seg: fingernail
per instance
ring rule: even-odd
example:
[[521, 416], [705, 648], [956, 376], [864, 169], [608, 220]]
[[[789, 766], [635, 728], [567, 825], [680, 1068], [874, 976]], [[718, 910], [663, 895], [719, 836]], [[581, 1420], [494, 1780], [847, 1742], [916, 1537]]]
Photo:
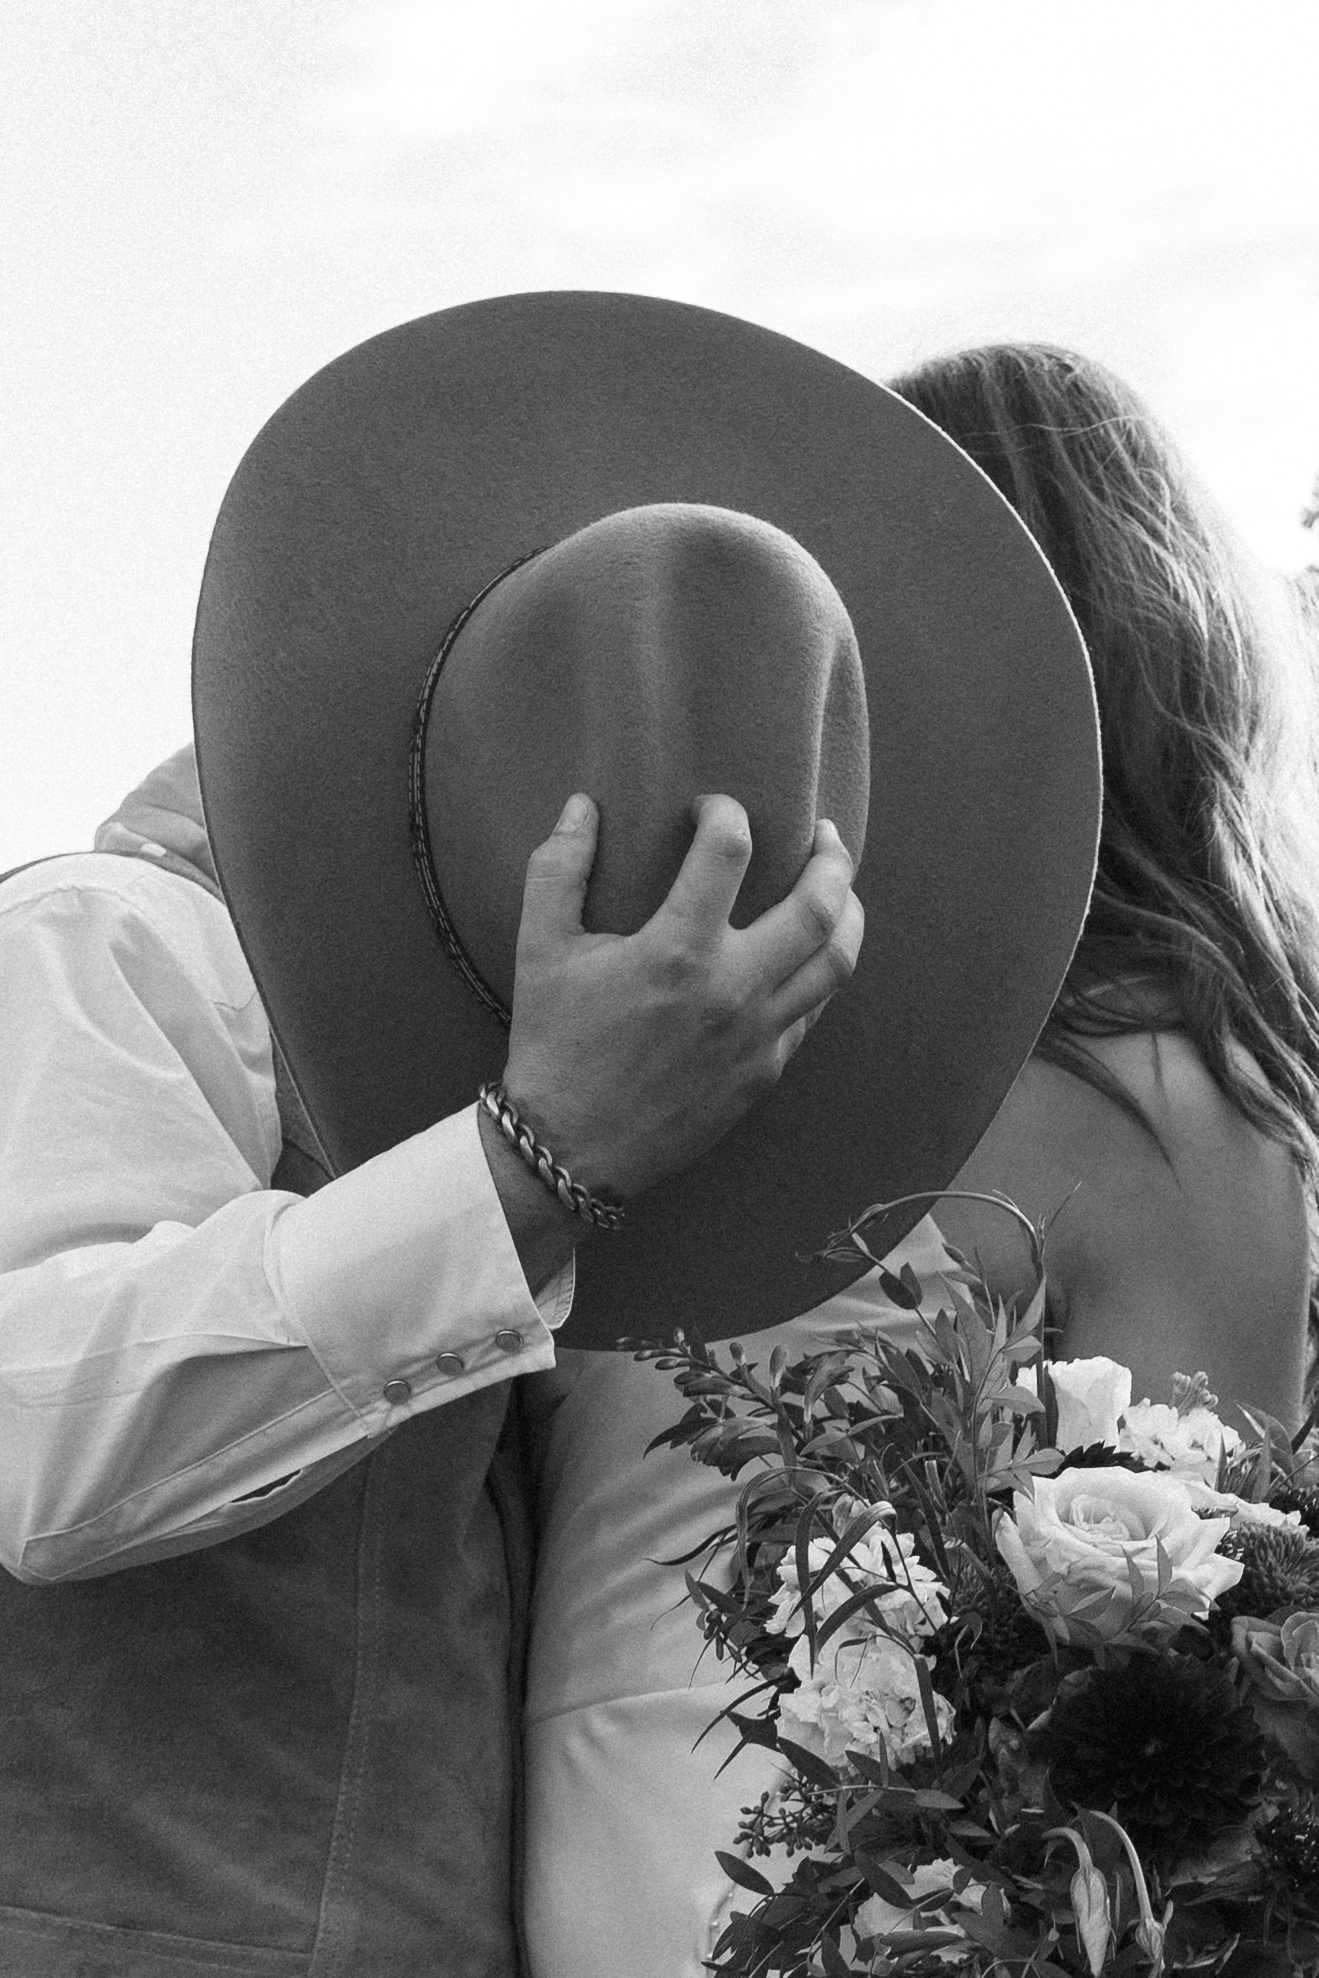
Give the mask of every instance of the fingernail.
[[556, 832], [573, 832], [581, 829], [587, 820], [589, 813], [589, 804], [584, 796], [577, 794], [569, 797], [556, 826]]

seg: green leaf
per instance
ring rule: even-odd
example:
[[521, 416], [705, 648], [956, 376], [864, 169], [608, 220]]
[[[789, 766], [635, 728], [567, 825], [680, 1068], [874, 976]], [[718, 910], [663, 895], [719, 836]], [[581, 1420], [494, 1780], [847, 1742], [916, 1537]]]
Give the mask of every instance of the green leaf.
[[831, 1791], [838, 1790], [840, 1783], [837, 1773], [827, 1762], [804, 1747], [779, 1734], [776, 1741], [778, 1750], [786, 1757], [797, 1772], [809, 1782]]
[[897, 1590], [893, 1584], [861, 1588], [830, 1613], [825, 1621], [818, 1626], [816, 1637], [816, 1652], [823, 1648], [826, 1643], [860, 1613], [872, 1608], [877, 1595]]
[[722, 1850], [715, 1850], [717, 1862], [731, 1881], [754, 1894], [767, 1897], [774, 1895], [775, 1889], [766, 1877], [754, 1868], [743, 1858]]
[[803, 1414], [808, 1417], [812, 1414], [821, 1397], [829, 1389], [839, 1373], [847, 1369], [852, 1355], [845, 1352], [837, 1352], [822, 1357], [811, 1374], [806, 1386], [803, 1398]]
[[811, 1662], [814, 1666], [816, 1650], [815, 1644], [816, 1618], [810, 1595], [811, 1578], [809, 1548], [815, 1516], [814, 1504], [807, 1504], [798, 1519], [793, 1544], [797, 1581], [799, 1592], [798, 1609], [802, 1614]]
[[934, 1690], [925, 1658], [918, 1654], [913, 1657], [922, 1704], [935, 1767], [941, 1765], [943, 1757], [942, 1739], [938, 1727]]
[[1044, 1405], [1031, 1390], [1019, 1385], [1014, 1384], [1006, 1387], [995, 1397], [995, 1405], [1008, 1408], [1012, 1413], [1029, 1416], [1036, 1415], [1044, 1416]]
[[868, 1854], [858, 1850], [854, 1856], [856, 1864], [871, 1891], [882, 1900], [903, 1911], [910, 1909], [913, 1904], [912, 1891], [889, 1874], [881, 1864]]
[[812, 1593], [837, 1573], [850, 1559], [861, 1539], [877, 1525], [884, 1525], [887, 1520], [887, 1510], [877, 1505], [869, 1505], [849, 1521], [842, 1534], [836, 1541], [823, 1566], [811, 1578], [810, 1589]]
[[818, 1949], [825, 1978], [850, 1978], [852, 1967], [844, 1957], [836, 1940], [825, 1934], [818, 1941]]
[[854, 1466], [859, 1465], [863, 1459], [862, 1451], [856, 1441], [842, 1433], [820, 1435], [809, 1444], [810, 1454], [823, 1460]]
[[[773, 1750], [780, 1750], [780, 1743], [772, 1719], [745, 1717], [730, 1707], [725, 1713], [729, 1721], [738, 1732], [744, 1744], [760, 1746]], [[766, 1683], [762, 1688], [773, 1687]]]
[[[862, 1751], [849, 1750], [846, 1755], [848, 1762], [860, 1776], [885, 1789], [889, 1788], [891, 1770], [882, 1753], [878, 1759]], [[910, 1789], [902, 1787], [892, 1789], [905, 1795]]]
[[896, 1275], [881, 1265], [878, 1271], [880, 1285], [886, 1297], [898, 1308], [907, 1311], [919, 1310], [923, 1295], [922, 1289], [909, 1264], [903, 1264], [901, 1275]]

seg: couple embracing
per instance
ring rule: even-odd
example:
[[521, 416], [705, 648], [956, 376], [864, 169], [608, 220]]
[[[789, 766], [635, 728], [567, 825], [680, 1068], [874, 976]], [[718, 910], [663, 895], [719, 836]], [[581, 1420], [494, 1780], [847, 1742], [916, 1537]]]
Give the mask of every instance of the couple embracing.
[[[197, 749], [172, 760], [100, 832], [97, 852], [44, 861], [4, 883], [0, 1523], [5, 1748], [0, 1756], [0, 1968], [43, 1978], [230, 1972], [249, 1978], [695, 1978], [730, 1890], [714, 1860], [759, 1784], [695, 1741], [715, 1711], [665, 1568], [717, 1488], [671, 1454], [641, 1459], [666, 1410], [664, 1377], [608, 1349], [681, 1326], [762, 1351], [858, 1324], [902, 1325], [873, 1282], [809, 1259], [866, 1202], [988, 1184], [1059, 1220], [1059, 1296], [1070, 1349], [1120, 1352], [1145, 1379], [1216, 1356], [1245, 1399], [1296, 1415], [1304, 1360], [1316, 1100], [1312, 907], [1264, 822], [1265, 773], [1231, 727], [1222, 650], [1162, 634], [1187, 718], [1133, 740], [1130, 724], [1170, 698], [1146, 664], [1147, 708], [1104, 667], [1141, 667], [1138, 625], [1094, 654], [1105, 733], [1104, 840], [1094, 691], [1078, 626], [1103, 588], [1063, 530], [1048, 546], [1066, 593], [1024, 526], [1026, 469], [968, 456], [910, 402], [783, 338], [708, 312], [634, 297], [510, 297], [406, 324], [327, 367], [274, 416], [238, 470], [212, 539], [193, 650]], [[1022, 1264], [966, 1203], [923, 1219], [919, 1201], [893, 1215], [892, 1245], [937, 1271], [947, 1233], [1011, 1296]], [[1243, 606], [1235, 680], [1257, 728], [1280, 703]], [[1200, 862], [1148, 825], [1144, 796], [1180, 776], [1167, 798]], [[1041, 472], [1040, 538], [1070, 509]]]

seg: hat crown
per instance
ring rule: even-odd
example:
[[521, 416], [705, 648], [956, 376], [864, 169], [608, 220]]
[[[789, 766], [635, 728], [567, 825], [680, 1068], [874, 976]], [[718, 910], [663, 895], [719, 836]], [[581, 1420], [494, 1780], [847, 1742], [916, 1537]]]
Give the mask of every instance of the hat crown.
[[436, 873], [455, 930], [478, 970], [509, 1003], [526, 858], [551, 830], [568, 794], [582, 789], [599, 804], [602, 828], [583, 919], [589, 929], [627, 934], [642, 926], [664, 900], [691, 840], [693, 799], [711, 791], [734, 795], [748, 811], [754, 851], [733, 918], [742, 926], [784, 896], [809, 858], [817, 816], [831, 816], [858, 863], [864, 842], [869, 798], [869, 728], [864, 678], [850, 617], [823, 569], [788, 533], [757, 518], [714, 506], [665, 502], [618, 511], [586, 526], [515, 569], [482, 600], [456, 637], [435, 689], [427, 742], [427, 799]]

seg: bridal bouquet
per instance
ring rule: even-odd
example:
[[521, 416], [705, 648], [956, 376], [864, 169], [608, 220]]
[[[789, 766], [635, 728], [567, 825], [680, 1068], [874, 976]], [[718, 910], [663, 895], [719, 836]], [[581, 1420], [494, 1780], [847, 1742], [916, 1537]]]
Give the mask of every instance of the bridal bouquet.
[[[1132, 1401], [1130, 1373], [1110, 1360], [1044, 1360], [1042, 1234], [1027, 1223], [1041, 1287], [1021, 1316], [1004, 1309], [960, 1260], [915, 1351], [868, 1333], [794, 1362], [779, 1347], [762, 1368], [734, 1344], [726, 1357], [690, 1338], [637, 1352], [671, 1371], [689, 1407], [658, 1439], [742, 1482], [735, 1520], [686, 1559], [688, 1587], [707, 1643], [748, 1681], [725, 1715], [746, 1743], [771, 1747], [783, 1760], [783, 1787], [749, 1809], [721, 1865], [745, 1894], [707, 1968], [727, 1975], [901, 1973], [907, 1978], [1051, 1978], [1192, 1971], [1246, 1978], [1319, 1972], [1319, 1453], [1266, 1416], [1249, 1415], [1249, 1440], [1220, 1421], [1204, 1375], [1176, 1376], [1168, 1402]], [[928, 1302], [909, 1265], [880, 1275], [890, 1301], [914, 1313]], [[873, 1209], [830, 1247], [833, 1255], [864, 1256]]]

